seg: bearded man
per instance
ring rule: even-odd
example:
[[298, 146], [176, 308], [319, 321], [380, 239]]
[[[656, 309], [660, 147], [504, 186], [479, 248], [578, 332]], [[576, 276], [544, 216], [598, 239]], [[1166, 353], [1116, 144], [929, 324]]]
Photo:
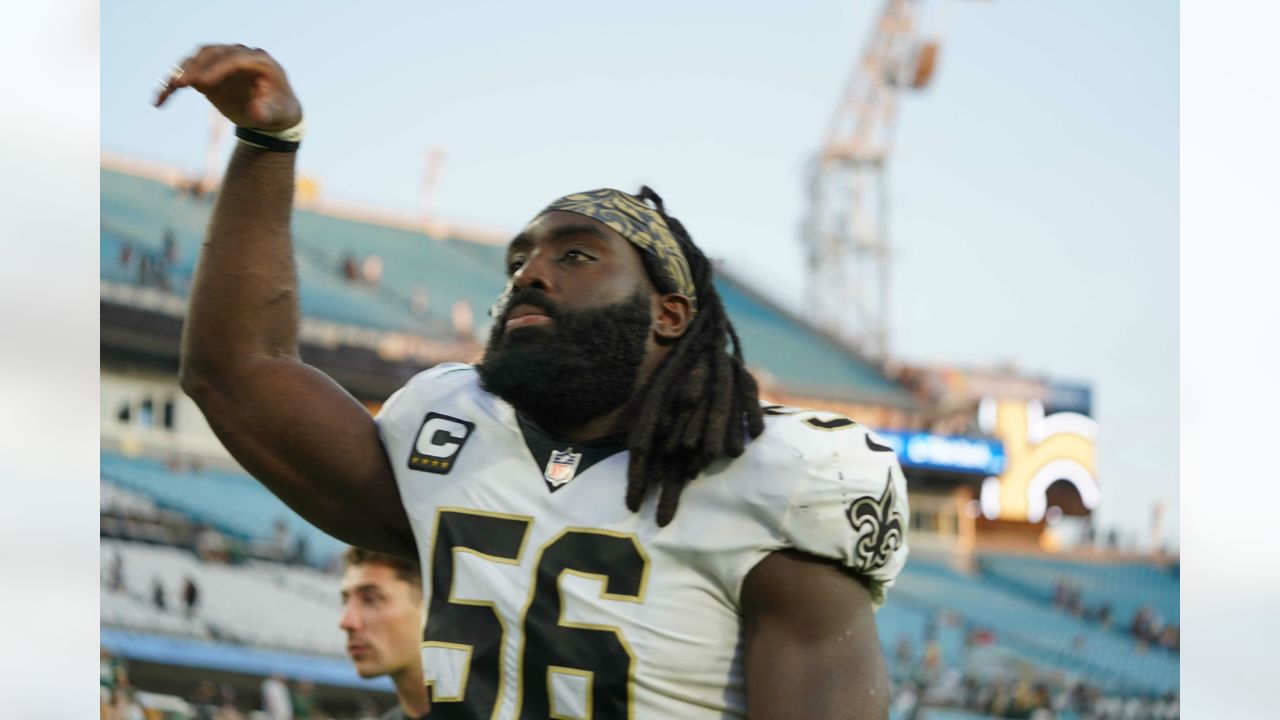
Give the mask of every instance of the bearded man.
[[280, 66], [263, 51], [239, 46], [205, 46], [175, 71], [156, 102], [193, 86], [237, 126], [238, 145], [224, 179], [196, 274], [182, 345], [181, 382], [235, 458], [273, 492], [316, 526], [351, 544], [421, 561], [427, 617], [422, 656], [433, 718], [885, 718], [889, 686], [872, 614], [905, 562], [906, 488], [895, 454], [848, 418], [761, 404], [705, 257], [655, 192], [603, 189], [563, 196], [535, 216], [506, 249], [508, 284], [494, 308], [495, 324], [481, 365], [444, 364], [422, 372], [386, 402], [376, 419], [330, 378], [299, 360], [297, 286], [289, 229], [296, 152], [301, 142], [302, 110]]

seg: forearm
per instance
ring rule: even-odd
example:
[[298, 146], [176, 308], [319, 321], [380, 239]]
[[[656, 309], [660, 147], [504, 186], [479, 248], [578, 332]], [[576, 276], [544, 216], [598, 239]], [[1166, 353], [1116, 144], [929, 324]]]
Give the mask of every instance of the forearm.
[[295, 153], [271, 152], [238, 142], [217, 199], [197, 267], [182, 339], [181, 356], [183, 385], [218, 384], [250, 371], [257, 360], [298, 356], [298, 287], [289, 227], [294, 184]]

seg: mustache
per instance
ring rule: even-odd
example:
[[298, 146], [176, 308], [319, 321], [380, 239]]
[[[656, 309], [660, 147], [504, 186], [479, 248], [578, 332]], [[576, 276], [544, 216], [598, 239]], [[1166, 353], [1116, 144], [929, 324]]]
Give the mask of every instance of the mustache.
[[538, 308], [553, 320], [560, 320], [563, 316], [563, 312], [556, 303], [547, 296], [545, 292], [534, 288], [530, 288], [522, 290], [515, 291], [506, 297], [499, 322], [499, 324], [505, 323], [511, 310], [520, 305], [526, 305]]

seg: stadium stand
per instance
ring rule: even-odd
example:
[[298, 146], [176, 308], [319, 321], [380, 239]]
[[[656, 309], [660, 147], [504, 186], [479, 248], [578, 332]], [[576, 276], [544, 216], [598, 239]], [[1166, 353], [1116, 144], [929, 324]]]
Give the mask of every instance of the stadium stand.
[[[293, 219], [302, 312], [308, 317], [380, 330], [442, 333], [453, 327], [450, 311], [461, 300], [472, 309], [475, 336], [483, 337], [490, 323], [486, 312], [505, 283], [502, 260], [503, 248], [456, 238], [433, 238], [422, 233], [298, 210]], [[916, 404], [908, 392], [873, 366], [809, 327], [721, 271], [717, 286], [754, 365], [763, 368], [779, 382], [793, 389], [821, 389], [824, 395], [869, 403], [909, 408]], [[172, 276], [168, 289], [178, 296], [186, 296], [210, 209], [209, 197], [198, 197], [163, 182], [104, 168], [101, 172], [101, 279], [109, 282], [138, 284], [137, 257], [122, 265], [120, 258], [127, 243], [135, 256], [161, 253], [166, 230], [174, 237], [178, 259], [168, 269]], [[382, 262], [382, 280], [376, 288], [346, 281], [339, 272], [344, 257], [358, 250], [361, 258], [376, 254]], [[413, 288], [422, 285], [430, 297], [425, 317], [416, 317], [409, 308]]]
[[[326, 589], [303, 569], [277, 563], [250, 562], [237, 565], [202, 561], [189, 552], [179, 548], [103, 539], [100, 552], [103, 566], [108, 566], [118, 554], [123, 560], [125, 590], [102, 593], [103, 622], [120, 627], [202, 638], [213, 638], [237, 644], [252, 645], [337, 657], [343, 654], [343, 638], [336, 626], [339, 609], [336, 577], [331, 578]], [[199, 587], [199, 602], [195, 616], [187, 617], [181, 607], [181, 588], [188, 577]], [[157, 608], [150, 599], [156, 583], [160, 584], [167, 599], [165, 608]]]
[[1178, 688], [1179, 662], [1175, 655], [1159, 652], [1143, 652], [1133, 640], [1120, 637], [1092, 623], [1056, 611], [1052, 608], [984, 581], [980, 576], [968, 576], [944, 566], [914, 559], [900, 577], [894, 591], [900, 600], [929, 610], [955, 612], [971, 625], [992, 631], [998, 643], [1042, 664], [1086, 677], [1101, 688], [1122, 692], [1162, 694]]
[[278, 541], [271, 531], [278, 522], [283, 522], [290, 537], [293, 552], [301, 542], [303, 559], [317, 566], [327, 565], [343, 549], [342, 544], [305, 521], [250, 476], [242, 472], [211, 469], [173, 471], [158, 459], [132, 458], [104, 450], [100, 455], [100, 474], [112, 486], [144, 496], [157, 507], [181, 513], [199, 523], [211, 525], [222, 533], [263, 546]]
[[980, 556], [979, 564], [984, 574], [997, 581], [1006, 583], [1010, 588], [1046, 602], [1053, 602], [1056, 589], [1063, 583], [1080, 591], [1082, 602], [1088, 606], [1108, 605], [1120, 628], [1144, 606], [1151, 606], [1166, 622], [1179, 623], [1178, 565], [1163, 567], [1147, 564], [1101, 564], [1031, 556], [990, 553]]

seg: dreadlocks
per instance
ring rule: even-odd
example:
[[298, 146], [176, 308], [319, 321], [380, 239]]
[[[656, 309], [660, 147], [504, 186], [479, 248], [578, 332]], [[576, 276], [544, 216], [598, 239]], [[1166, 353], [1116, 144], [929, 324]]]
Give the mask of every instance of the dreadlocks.
[[[626, 499], [628, 508], [637, 512], [649, 492], [659, 492], [656, 522], [664, 527], [672, 521], [685, 485], [719, 457], [738, 457], [744, 452], [745, 435], [755, 439], [764, 429], [756, 382], [744, 365], [740, 342], [713, 283], [712, 265], [679, 221], [666, 213], [661, 197], [645, 185], [637, 197], [651, 201], [672, 232], [688, 262], [698, 298], [696, 317], [642, 389], [638, 416], [626, 441], [631, 454]], [[651, 278], [661, 278], [649, 253], [640, 253]]]

